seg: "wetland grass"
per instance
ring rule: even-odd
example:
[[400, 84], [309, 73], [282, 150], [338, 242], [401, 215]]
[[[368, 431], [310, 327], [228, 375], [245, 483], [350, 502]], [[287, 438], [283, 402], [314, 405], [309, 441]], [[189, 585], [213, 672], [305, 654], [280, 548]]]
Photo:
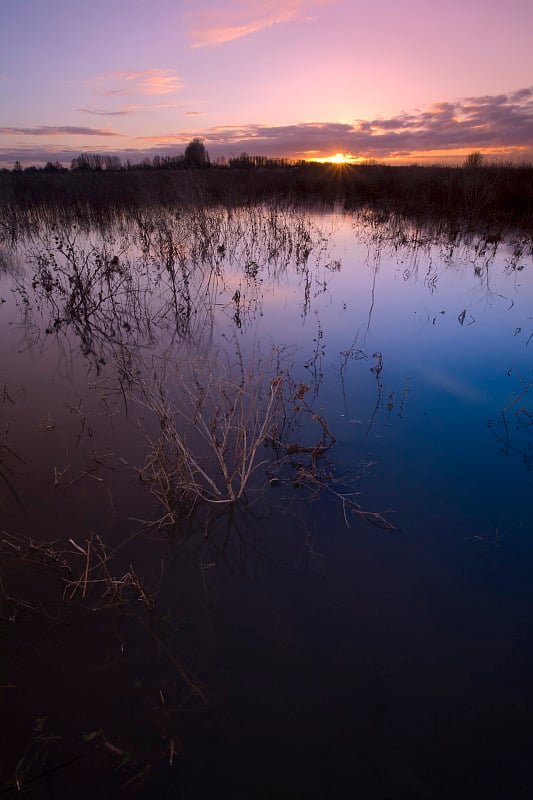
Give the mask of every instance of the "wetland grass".
[[0, 175], [0, 236], [11, 240], [20, 229], [33, 225], [36, 214], [54, 213], [66, 221], [91, 219], [93, 224], [105, 224], [111, 211], [133, 214], [137, 209], [200, 208], [219, 206], [234, 208], [263, 203], [315, 207], [373, 208], [412, 221], [434, 221], [463, 229], [498, 228], [517, 228], [531, 233], [533, 227], [533, 165], [487, 164], [461, 167], [435, 166], [333, 165], [308, 163], [274, 168], [234, 169], [219, 167], [197, 170], [147, 170], [135, 169], [114, 171], [49, 173], [37, 171], [31, 174], [3, 171]]

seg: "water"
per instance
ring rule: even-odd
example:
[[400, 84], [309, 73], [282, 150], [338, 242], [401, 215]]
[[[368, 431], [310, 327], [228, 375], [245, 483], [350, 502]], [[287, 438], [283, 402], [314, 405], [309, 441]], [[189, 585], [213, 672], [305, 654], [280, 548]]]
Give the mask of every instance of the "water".
[[[0, 775], [4, 792], [36, 796], [118, 796], [204, 798], [514, 798], [531, 796], [532, 693], [531, 688], [532, 459], [531, 384], [533, 265], [529, 244], [521, 238], [454, 237], [362, 216], [266, 209], [148, 214], [112, 221], [106, 230], [39, 225], [2, 251], [0, 278], [2, 578], [2, 727], [6, 746]], [[228, 509], [226, 484], [208, 439], [216, 402], [221, 403], [215, 442], [229, 413], [240, 408], [232, 428], [258, 431], [272, 396], [278, 447], [259, 445], [254, 463], [266, 460], [250, 477], [240, 502]], [[185, 462], [175, 458], [177, 435], [208, 476], [195, 472], [197, 494], [171, 494]]]

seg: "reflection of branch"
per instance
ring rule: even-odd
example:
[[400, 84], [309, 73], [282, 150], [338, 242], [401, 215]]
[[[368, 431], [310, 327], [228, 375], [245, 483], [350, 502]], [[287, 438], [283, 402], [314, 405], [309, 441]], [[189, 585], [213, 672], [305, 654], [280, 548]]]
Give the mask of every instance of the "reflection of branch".
[[[533, 456], [533, 417], [525, 405], [519, 408], [515, 408], [528, 394], [533, 386], [533, 380], [528, 382], [519, 374], [517, 375], [522, 385], [522, 391], [515, 396], [501, 409], [499, 424], [503, 432], [499, 434], [497, 424], [489, 420], [487, 424], [490, 431], [500, 443], [502, 448], [502, 453], [506, 456], [521, 455], [528, 471], [531, 469]], [[516, 438], [525, 436], [530, 435], [530, 440], [521, 440]], [[511, 418], [508, 418], [508, 413], [511, 409], [515, 409]], [[517, 435], [513, 442], [513, 434]]]
[[398, 415], [401, 418], [403, 418], [405, 403], [409, 395], [410, 391], [410, 380], [408, 377], [402, 389], [400, 404]]
[[365, 340], [370, 332], [371, 320], [374, 308], [375, 302], [375, 293], [379, 262], [376, 263], [373, 269], [373, 274], [371, 294], [371, 302], [368, 315], [368, 320], [365, 335]]
[[377, 352], [372, 355], [377, 361], [374, 367], [371, 367], [371, 372], [375, 374], [377, 389], [377, 396], [376, 403], [367, 428], [367, 435], [373, 426], [376, 415], [382, 406], [383, 396], [383, 386], [381, 382], [380, 377], [383, 367], [383, 358], [381, 352]]
[[533, 380], [528, 383], [524, 380], [520, 374], [518, 374], [518, 377], [524, 388], [523, 388], [522, 392], [510, 400], [507, 404], [501, 411], [502, 415], [508, 410], [519, 402], [529, 391], [533, 385]]
[[26, 511], [19, 496], [7, 476], [4, 472], [0, 461], [0, 477], [6, 485], [8, 490], [15, 500], [17, 504], [21, 509], [21, 510]]
[[345, 380], [345, 376], [349, 360], [359, 360], [366, 359], [368, 356], [361, 349], [356, 347], [358, 336], [357, 334], [351, 346], [348, 350], [340, 352], [340, 374], [341, 388], [344, 406], [345, 415], [348, 415], [348, 406], [346, 394]]
[[12, 399], [8, 391], [7, 383], [5, 383], [3, 388], [2, 395], [2, 406], [4, 405], [6, 401], [9, 401], [12, 405], [16, 405], [15, 401]]
[[3, 451], [7, 453], [17, 460], [24, 464], [24, 460], [13, 451], [12, 448], [7, 445], [7, 439], [9, 428], [6, 424], [0, 443], [0, 477], [6, 486], [9, 492], [12, 496], [21, 510], [25, 511], [25, 508], [18, 494], [12, 484], [6, 473], [11, 471], [3, 459], [1, 455]]
[[325, 345], [322, 341], [324, 334], [317, 311], [315, 312], [317, 319], [317, 333], [313, 341], [315, 343], [312, 357], [304, 363], [304, 368], [309, 369], [313, 377], [313, 397], [317, 397], [324, 377], [322, 369], [322, 363], [326, 350]]
[[164, 651], [182, 679], [188, 685], [192, 692], [196, 695], [205, 703], [207, 702], [207, 697], [205, 689], [193, 678], [176, 657], [168, 645], [163, 640], [154, 628], [153, 625], [149, 625], [143, 617], [138, 617], [142, 626], [153, 638], [160, 649]]

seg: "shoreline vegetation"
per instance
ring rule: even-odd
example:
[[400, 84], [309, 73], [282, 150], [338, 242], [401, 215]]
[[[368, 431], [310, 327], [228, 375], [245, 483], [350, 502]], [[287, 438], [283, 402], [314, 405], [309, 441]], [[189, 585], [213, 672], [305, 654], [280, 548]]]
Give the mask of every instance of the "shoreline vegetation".
[[104, 219], [111, 210], [128, 212], [138, 208], [210, 205], [238, 206], [275, 201], [297, 205], [343, 208], [348, 211], [365, 207], [421, 222], [426, 221], [461, 229], [517, 229], [529, 232], [533, 230], [533, 165], [490, 165], [469, 157], [463, 166], [387, 166], [376, 164], [322, 164], [310, 162], [266, 162], [267, 166], [240, 158], [228, 165], [178, 166], [154, 167], [143, 164], [119, 168], [64, 169], [58, 163], [39, 170], [35, 168], [0, 171], [0, 236], [9, 236], [9, 232], [24, 222], [24, 217], [43, 207], [52, 207], [66, 220], [90, 218], [94, 223]]

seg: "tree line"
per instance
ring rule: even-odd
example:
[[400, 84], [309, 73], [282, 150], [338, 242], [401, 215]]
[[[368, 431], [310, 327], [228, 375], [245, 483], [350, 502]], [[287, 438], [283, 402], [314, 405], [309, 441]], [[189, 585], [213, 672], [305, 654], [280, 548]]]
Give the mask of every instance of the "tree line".
[[147, 156], [138, 162], [133, 162], [129, 159], [123, 162], [119, 156], [99, 153], [84, 153], [73, 158], [69, 168], [64, 166], [58, 161], [49, 161], [41, 168], [34, 166], [24, 168], [20, 162], [16, 161], [12, 171], [25, 173], [38, 172], [54, 173], [61, 172], [100, 172], [105, 171], [112, 172], [128, 170], [160, 170], [205, 169], [211, 167], [235, 169], [282, 168], [296, 165], [300, 166], [307, 163], [303, 160], [296, 161], [288, 158], [273, 158], [264, 156], [250, 155], [244, 152], [237, 156], [232, 155], [229, 159], [221, 158], [212, 163], [204, 143], [200, 138], [194, 138], [189, 142], [183, 154], [175, 155], [156, 155], [151, 158]]

